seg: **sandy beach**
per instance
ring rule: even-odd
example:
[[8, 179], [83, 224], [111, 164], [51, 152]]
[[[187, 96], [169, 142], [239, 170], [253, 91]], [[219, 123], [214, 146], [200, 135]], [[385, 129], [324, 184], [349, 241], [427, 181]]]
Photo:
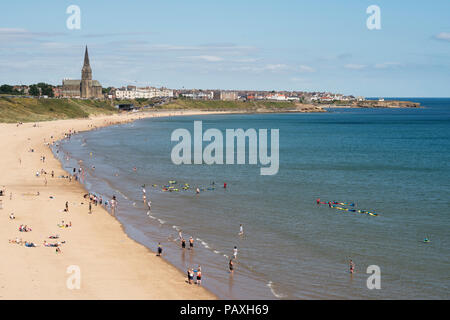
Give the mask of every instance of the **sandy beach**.
[[[166, 111], [105, 116], [87, 119], [65, 120], [21, 124], [0, 124], [0, 167], [0, 189], [6, 189], [6, 194], [0, 197], [2, 204], [0, 211], [0, 251], [3, 257], [0, 266], [0, 299], [216, 299], [214, 295], [202, 287], [186, 284], [186, 275], [142, 245], [129, 238], [124, 232], [120, 223], [100, 206], [93, 206], [93, 214], [88, 214], [88, 201], [82, 197], [87, 192], [80, 183], [57, 177], [67, 174], [52, 154], [48, 144], [64, 138], [69, 131], [83, 131], [146, 117], [201, 114], [201, 111]], [[67, 282], [72, 275], [70, 266], [80, 267], [80, 289], [68, 289]], [[55, 248], [42, 246], [45, 239], [48, 243], [63, 242], [60, 253], [55, 253]], [[17, 238], [33, 242], [38, 247], [31, 247], [8, 242]], [[31, 232], [18, 232], [21, 224], [31, 227]], [[72, 224], [70, 228], [58, 227], [64, 221]], [[47, 175], [35, 176], [42, 168]], [[48, 237], [57, 233], [60, 239], [55, 240]], [[69, 212], [64, 212], [66, 200], [69, 204]], [[14, 213], [15, 219], [10, 219], [10, 213]], [[45, 163], [40, 159], [45, 156]], [[54, 179], [50, 174], [53, 169]]]

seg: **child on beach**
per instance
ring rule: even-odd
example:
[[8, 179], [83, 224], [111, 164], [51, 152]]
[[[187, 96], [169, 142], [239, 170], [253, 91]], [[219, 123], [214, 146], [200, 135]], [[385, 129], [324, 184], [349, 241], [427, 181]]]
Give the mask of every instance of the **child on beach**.
[[160, 243], [158, 243], [158, 251], [157, 256], [161, 256], [162, 254], [162, 247]]

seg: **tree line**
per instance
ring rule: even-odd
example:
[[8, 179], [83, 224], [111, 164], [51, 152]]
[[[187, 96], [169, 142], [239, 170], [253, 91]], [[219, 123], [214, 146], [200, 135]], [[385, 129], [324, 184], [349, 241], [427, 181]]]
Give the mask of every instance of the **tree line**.
[[[28, 95], [35, 96], [44, 96], [53, 97], [54, 95], [53, 90], [53, 86], [49, 84], [41, 82], [39, 83], [30, 85], [29, 88]], [[6, 84], [4, 84], [0, 86], [0, 94], [20, 95], [24, 95], [26, 94], [23, 90], [19, 90], [10, 85]]]

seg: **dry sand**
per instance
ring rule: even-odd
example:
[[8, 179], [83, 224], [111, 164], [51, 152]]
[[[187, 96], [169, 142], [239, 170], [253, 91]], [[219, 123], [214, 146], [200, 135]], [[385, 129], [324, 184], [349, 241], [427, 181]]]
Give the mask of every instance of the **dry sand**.
[[[200, 114], [205, 112], [193, 111], [167, 111], [96, 117], [90, 119], [62, 120], [38, 123], [36, 128], [32, 122], [18, 126], [14, 124], [0, 124], [0, 189], [6, 189], [6, 196], [0, 197], [3, 207], [0, 211], [0, 299], [212, 299], [217, 298], [204, 288], [186, 283], [186, 276], [173, 266], [142, 245], [129, 238], [124, 232], [120, 223], [105, 210], [100, 207], [93, 206], [93, 214], [88, 214], [88, 202], [83, 197], [86, 191], [80, 183], [56, 177], [67, 174], [53, 155], [48, 144], [61, 139], [71, 130], [83, 131], [116, 123], [132, 121], [139, 118], [157, 116]], [[66, 283], [73, 274], [67, 272], [69, 266], [79, 266], [81, 285], [80, 289], [69, 289]], [[31, 248], [8, 242], [8, 240], [17, 238], [33, 242], [39, 247]], [[57, 241], [67, 241], [61, 246], [62, 253], [56, 253], [54, 247], [43, 247], [43, 240], [53, 243]], [[73, 223], [71, 228], [61, 228], [57, 226], [62, 220]], [[32, 232], [18, 232], [21, 223], [32, 228]], [[36, 172], [43, 169], [47, 172], [46, 176], [35, 177]], [[61, 239], [53, 240], [47, 237], [58, 233]], [[69, 213], [63, 212], [67, 200], [69, 204]], [[15, 220], [8, 219], [11, 212], [17, 216]], [[47, 157], [44, 164], [40, 159], [41, 155]], [[55, 179], [50, 174], [53, 169], [55, 173]]]

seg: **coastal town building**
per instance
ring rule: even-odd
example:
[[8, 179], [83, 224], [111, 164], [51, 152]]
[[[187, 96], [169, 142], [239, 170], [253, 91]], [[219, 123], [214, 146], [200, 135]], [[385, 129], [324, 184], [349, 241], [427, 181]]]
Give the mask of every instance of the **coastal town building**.
[[220, 100], [225, 101], [231, 101], [238, 100], [238, 96], [237, 92], [233, 91], [221, 91], [220, 94]]
[[81, 80], [77, 80], [65, 79], [62, 82], [61, 97], [78, 98], [85, 98], [89, 99], [94, 98], [103, 98], [102, 87], [100, 83], [96, 80], [92, 80], [92, 70], [90, 65], [87, 46], [86, 46], [84, 59], [84, 63], [82, 69]]
[[162, 88], [148, 87], [139, 88], [135, 86], [127, 86], [126, 88], [124, 87], [115, 90], [114, 95], [115, 99], [134, 99], [143, 98], [147, 99], [156, 98], [170, 98], [174, 95], [172, 90], [166, 88]]

